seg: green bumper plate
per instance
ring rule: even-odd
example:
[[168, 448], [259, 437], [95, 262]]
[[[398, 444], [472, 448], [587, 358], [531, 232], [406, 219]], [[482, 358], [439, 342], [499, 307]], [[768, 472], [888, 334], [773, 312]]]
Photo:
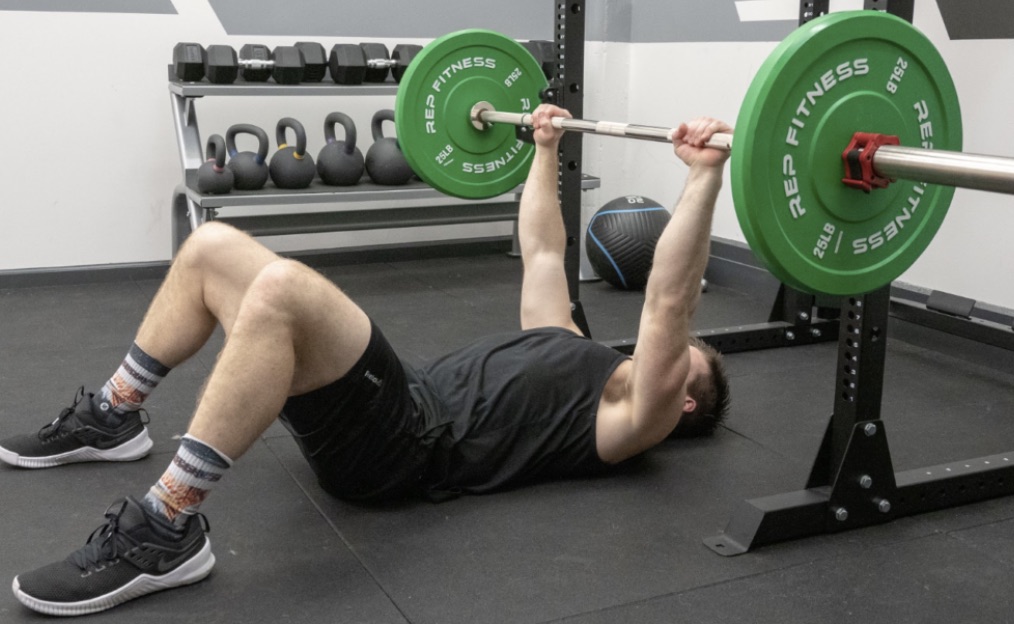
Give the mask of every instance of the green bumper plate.
[[955, 88], [943, 59], [929, 40], [906, 21], [878, 11], [833, 13], [814, 20], [790, 34], [765, 61], [750, 86], [737, 120], [731, 167], [732, 190], [738, 219], [751, 248], [779, 280], [804, 292], [849, 295], [866, 293], [890, 283], [912, 265], [932, 240], [947, 212], [955, 188], [902, 180], [868, 194], [843, 184], [844, 168], [842, 153], [856, 131], [896, 135], [903, 146], [960, 151], [962, 135], [960, 109]]
[[541, 67], [526, 49], [512, 39], [492, 31], [473, 29], [449, 34], [427, 45], [412, 62], [399, 83], [395, 109], [398, 140], [407, 160], [420, 178], [443, 193], [464, 198], [489, 198], [508, 192], [524, 182], [534, 155], [534, 146], [518, 139], [515, 126], [500, 123], [485, 129], [476, 129], [470, 119], [471, 110], [478, 102], [488, 102], [498, 111], [523, 113], [532, 111], [540, 102], [540, 93], [547, 85]]

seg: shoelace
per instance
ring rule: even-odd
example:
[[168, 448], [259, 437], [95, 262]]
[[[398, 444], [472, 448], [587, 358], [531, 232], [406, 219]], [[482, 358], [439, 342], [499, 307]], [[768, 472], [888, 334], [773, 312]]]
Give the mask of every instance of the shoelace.
[[[106, 524], [96, 529], [89, 537], [84, 547], [73, 553], [70, 558], [71, 562], [87, 574], [104, 569], [108, 565], [118, 560], [121, 546], [124, 546], [127, 539], [120, 531], [120, 520], [128, 504], [127, 498], [109, 506], [105, 513], [107, 520]], [[197, 513], [197, 517], [205, 533], [210, 532], [210, 524], [205, 515]]]
[[127, 505], [127, 500], [125, 499], [110, 506], [105, 513], [107, 520], [106, 524], [96, 529], [89, 537], [85, 546], [72, 554], [71, 562], [84, 571], [91, 571], [103, 568], [107, 562], [114, 561], [118, 555], [118, 547], [120, 540], [115, 539], [120, 535], [119, 521]]
[[76, 392], [75, 397], [71, 406], [63, 409], [57, 418], [53, 422], [46, 425], [39, 431], [38, 436], [40, 440], [45, 440], [59, 433], [65, 421], [70, 415], [74, 413], [77, 406], [84, 398], [84, 387], [80, 386]]
[[[52, 422], [42, 427], [38, 434], [39, 439], [44, 441], [60, 433], [64, 423], [71, 414], [75, 413], [77, 405], [83, 400], [85, 395], [83, 386], [80, 386], [76, 392], [72, 405], [63, 409], [57, 418]], [[142, 424], [145, 425], [149, 424], [150, 418], [147, 412], [143, 407], [137, 410]]]

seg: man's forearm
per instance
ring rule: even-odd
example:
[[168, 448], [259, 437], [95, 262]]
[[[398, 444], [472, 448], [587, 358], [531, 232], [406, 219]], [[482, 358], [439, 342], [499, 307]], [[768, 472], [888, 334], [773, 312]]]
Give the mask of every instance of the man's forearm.
[[687, 319], [695, 308], [700, 292], [700, 283], [707, 264], [710, 246], [710, 237], [713, 211], [722, 182], [723, 171], [721, 167], [691, 167], [684, 191], [668, 224], [657, 242], [652, 269], [646, 289], [646, 305], [656, 301], [661, 305], [674, 306], [682, 310]]
[[522, 196], [519, 209], [519, 242], [523, 256], [546, 251], [556, 250], [563, 254], [565, 246], [565, 232], [558, 197], [558, 155], [554, 149], [539, 147], [536, 151], [534, 161], [529, 173]]

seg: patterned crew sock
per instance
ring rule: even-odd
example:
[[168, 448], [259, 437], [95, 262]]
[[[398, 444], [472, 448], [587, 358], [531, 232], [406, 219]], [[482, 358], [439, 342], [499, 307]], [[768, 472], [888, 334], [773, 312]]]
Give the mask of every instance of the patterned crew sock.
[[108, 413], [111, 407], [112, 414], [120, 416], [128, 412], [137, 410], [148, 396], [171, 369], [146, 353], [135, 342], [131, 346], [125, 359], [114, 374], [101, 389], [97, 398], [101, 410]]
[[145, 495], [144, 502], [151, 511], [177, 527], [182, 527], [189, 516], [195, 514], [213, 486], [219, 481], [227, 469], [232, 466], [232, 461], [209, 445], [187, 434], [183, 437], [178, 451], [168, 468], [157, 483]]

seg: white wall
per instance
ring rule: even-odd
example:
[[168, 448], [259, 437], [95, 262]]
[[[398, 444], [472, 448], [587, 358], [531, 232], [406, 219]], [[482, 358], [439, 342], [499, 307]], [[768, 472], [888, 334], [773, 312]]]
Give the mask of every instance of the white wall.
[[[948, 216], [930, 247], [901, 279], [914, 284], [965, 296], [1009, 308], [1014, 308], [1014, 278], [1010, 247], [1011, 235], [1014, 231], [1014, 197], [957, 188]], [[949, 41], [936, 3], [917, 3], [914, 23], [928, 35], [942, 53], [955, 83], [962, 107], [965, 152], [1010, 156], [1014, 157], [1014, 125], [1010, 121], [1014, 103], [1014, 91], [1009, 78], [1014, 75], [1014, 40]]]
[[[5, 149], [0, 154], [4, 194], [0, 208], [0, 270], [156, 261], [170, 258], [169, 199], [181, 176], [165, 73], [174, 43], [182, 40], [240, 45], [248, 38], [227, 37], [204, 0], [175, 0], [178, 15], [18, 12], [0, 12], [0, 54], [6, 59], [0, 111], [4, 120]], [[587, 48], [585, 117], [665, 125], [705, 113], [734, 121], [750, 78], [776, 43], [728, 43], [640, 44], [591, 42]], [[943, 227], [925, 254], [901, 279], [908, 283], [961, 295], [1014, 309], [1014, 280], [1009, 271], [1007, 234], [1014, 231], [1014, 198], [959, 189]], [[937, 45], [952, 71], [963, 106], [966, 151], [1013, 155], [1014, 129], [1007, 121], [1014, 99], [1008, 77], [1014, 74], [1014, 41], [949, 41], [935, 2], [917, 3], [915, 22]], [[602, 178], [602, 189], [585, 195], [588, 208], [620, 195], [637, 192], [671, 205], [682, 187], [683, 171], [666, 145], [592, 137], [585, 139], [585, 170]], [[315, 154], [322, 144], [319, 127], [326, 113], [338, 107], [358, 121], [364, 151], [373, 110], [394, 105], [391, 97], [348, 99], [220, 97], [197, 100], [203, 138], [238, 122], [255, 123], [271, 131], [279, 116], [292, 115], [304, 121], [311, 137], [310, 151]], [[420, 230], [322, 235], [275, 242], [275, 248], [323, 247], [509, 233], [510, 225], [472, 225]], [[743, 241], [727, 185], [722, 194], [714, 228], [715, 235]], [[291, 38], [257, 37], [266, 45], [291, 44]], [[329, 46], [341, 39], [311, 38]]]
[[[735, 122], [741, 102], [752, 77], [776, 43], [663, 43], [641, 44], [593, 43], [588, 58], [603, 62], [588, 66], [586, 116], [666, 126], [700, 115], [709, 115]], [[1014, 278], [1009, 239], [1014, 229], [1014, 197], [957, 188], [947, 219], [927, 250], [899, 280], [923, 288], [945, 291], [1009, 309], [1014, 308]], [[1014, 91], [1008, 78], [1014, 74], [1014, 40], [950, 41], [935, 2], [917, 2], [914, 22], [937, 46], [951, 70], [962, 105], [965, 152], [1014, 156], [1014, 125], [1009, 121], [1014, 105]], [[671, 206], [678, 198], [685, 174], [666, 145], [629, 141], [622, 143], [598, 137], [585, 140], [588, 167], [592, 172], [610, 171], [609, 178], [603, 180], [601, 195], [606, 198], [633, 193], [646, 195]], [[713, 232], [717, 236], [745, 242], [733, 208], [730, 186], [726, 184], [719, 201]], [[618, 93], [627, 106], [628, 114], [615, 109]], [[629, 65], [609, 61], [629, 56]]]
[[[126, 263], [165, 260], [171, 257], [169, 206], [173, 189], [181, 180], [182, 171], [173, 126], [167, 81], [173, 46], [179, 41], [230, 44], [237, 48], [251, 39], [226, 36], [210, 6], [204, 0], [175, 0], [176, 15], [0, 11], [0, 57], [5, 59], [0, 115], [4, 120], [5, 148], [0, 154], [4, 193], [0, 209], [0, 270]], [[343, 110], [356, 121], [364, 154], [371, 141], [369, 123], [375, 109], [394, 107], [393, 96], [342, 99], [307, 97], [207, 97], [196, 101], [202, 140], [239, 122], [256, 123], [268, 132], [274, 151], [274, 125], [281, 116], [294, 116], [307, 127], [309, 151], [314, 156], [323, 145], [322, 126], [328, 111]], [[322, 248], [487, 235], [509, 235], [511, 224], [487, 224], [290, 237], [270, 241], [275, 249]], [[293, 38], [258, 37], [255, 41], [271, 46], [292, 44]], [[329, 48], [334, 43], [359, 40], [312, 37]], [[425, 41], [389, 40], [387, 44]]]

